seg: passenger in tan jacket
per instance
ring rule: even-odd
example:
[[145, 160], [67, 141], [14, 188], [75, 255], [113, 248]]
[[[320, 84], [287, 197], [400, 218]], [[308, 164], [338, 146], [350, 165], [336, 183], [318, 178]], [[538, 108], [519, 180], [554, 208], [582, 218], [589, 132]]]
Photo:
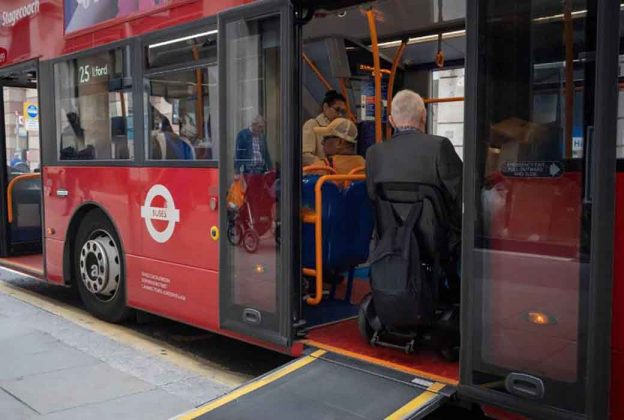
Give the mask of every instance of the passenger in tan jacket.
[[326, 94], [322, 104], [322, 112], [315, 118], [309, 120], [303, 125], [302, 156], [302, 166], [307, 166], [318, 163], [325, 158], [325, 154], [323, 150], [322, 140], [322, 136], [318, 135], [314, 130], [315, 128], [328, 126], [331, 122], [337, 118], [346, 115], [346, 100], [344, 96], [333, 90], [329, 90]]

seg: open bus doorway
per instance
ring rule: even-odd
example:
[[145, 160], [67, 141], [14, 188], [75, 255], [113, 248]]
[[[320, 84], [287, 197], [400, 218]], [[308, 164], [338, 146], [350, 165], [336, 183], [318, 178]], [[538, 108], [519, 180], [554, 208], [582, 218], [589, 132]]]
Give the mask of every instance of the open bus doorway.
[[[344, 116], [355, 123], [358, 130], [357, 153], [364, 157], [368, 147], [393, 135], [388, 119], [388, 105], [395, 93], [404, 89], [414, 90], [424, 98], [427, 106], [427, 133], [449, 137], [461, 159], [463, 155], [463, 116], [465, 37], [465, 1], [385, 0], [362, 5], [352, 4], [339, 8], [318, 6], [308, 11], [302, 31], [302, 62], [301, 93], [303, 122], [321, 115], [323, 98], [327, 91], [335, 90], [346, 98]], [[457, 360], [458, 344], [442, 352], [421, 342], [401, 343], [395, 347], [372, 345], [363, 335], [358, 320], [359, 305], [371, 289], [367, 259], [371, 243], [373, 215], [364, 190], [357, 191], [357, 183], [364, 184], [361, 177], [342, 191], [345, 197], [344, 210], [338, 200], [315, 209], [314, 197], [315, 167], [303, 168], [302, 215], [302, 259], [303, 271], [301, 315], [308, 345], [417, 373], [424, 377], [449, 383], [456, 383], [460, 374]], [[381, 77], [381, 113], [375, 113], [375, 57], [377, 53]], [[314, 214], [324, 213], [333, 211], [331, 218], [323, 216], [322, 248], [316, 245]], [[317, 254], [323, 252], [323, 297], [314, 286], [319, 265], [315, 260]], [[378, 55], [371, 35], [374, 30], [378, 40]], [[333, 200], [332, 193], [323, 192], [323, 200]], [[324, 183], [322, 189], [334, 190], [334, 186]], [[343, 226], [356, 220], [352, 230]], [[340, 243], [346, 236], [351, 243]], [[339, 250], [344, 246], [348, 251]]]
[[0, 156], [3, 162], [0, 166], [1, 188], [0, 204], [4, 216], [0, 222], [2, 233], [0, 241], [0, 256], [5, 264], [38, 275], [43, 274], [42, 245], [42, 230], [43, 220], [41, 186], [41, 140], [37, 73], [35, 64], [26, 64], [17, 69], [9, 69], [0, 73], [0, 86], [2, 97], [2, 121], [0, 125]]

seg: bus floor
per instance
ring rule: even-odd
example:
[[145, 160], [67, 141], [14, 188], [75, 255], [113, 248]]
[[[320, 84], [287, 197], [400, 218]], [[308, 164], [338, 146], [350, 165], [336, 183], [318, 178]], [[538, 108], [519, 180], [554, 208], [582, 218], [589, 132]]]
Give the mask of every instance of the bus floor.
[[409, 354], [397, 349], [375, 346], [371, 346], [361, 335], [358, 328], [357, 314], [359, 309], [359, 304], [370, 291], [369, 280], [364, 271], [356, 271], [352, 295], [350, 302], [344, 300], [346, 285], [346, 281], [337, 286], [334, 300], [324, 298], [320, 305], [311, 307], [304, 304], [304, 318], [308, 327], [307, 334], [307, 343], [312, 346], [362, 359], [429, 378], [436, 381], [454, 384], [458, 383], [459, 373], [459, 363], [447, 361], [435, 351], [422, 349]]
[[348, 319], [335, 323], [312, 328], [308, 331], [306, 343], [311, 346], [335, 352], [410, 373], [433, 380], [451, 384], [458, 384], [459, 374], [459, 362], [449, 362], [436, 352], [428, 349], [417, 349], [414, 353], [408, 354], [398, 349], [370, 345], [360, 334], [357, 319]]
[[14, 256], [12, 257], [0, 258], [0, 266], [1, 266], [31, 275], [35, 276], [40, 278], [44, 276], [43, 259], [43, 254], [36, 254], [32, 255]]

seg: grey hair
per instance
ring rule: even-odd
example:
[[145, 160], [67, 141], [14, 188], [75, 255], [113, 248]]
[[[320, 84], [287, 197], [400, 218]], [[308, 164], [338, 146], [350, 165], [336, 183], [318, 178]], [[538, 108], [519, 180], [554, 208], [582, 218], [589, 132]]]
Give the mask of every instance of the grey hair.
[[399, 92], [393, 97], [392, 104], [391, 115], [397, 127], [417, 127], [421, 121], [422, 115], [426, 110], [424, 102], [421, 96], [413, 91], [405, 89]]

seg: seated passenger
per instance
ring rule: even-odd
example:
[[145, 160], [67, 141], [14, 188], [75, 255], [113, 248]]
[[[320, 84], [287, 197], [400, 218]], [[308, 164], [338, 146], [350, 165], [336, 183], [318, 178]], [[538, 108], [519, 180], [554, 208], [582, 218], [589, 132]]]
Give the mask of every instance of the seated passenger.
[[346, 113], [346, 100], [344, 96], [333, 90], [326, 92], [322, 105], [322, 111], [318, 116], [307, 121], [303, 126], [302, 151], [302, 164], [304, 167], [318, 163], [325, 158], [325, 155], [321, 141], [322, 137], [313, 130], [318, 127], [326, 127], [334, 120], [339, 117], [343, 117]]
[[180, 160], [193, 160], [195, 159], [193, 147], [188, 140], [175, 133], [168, 118], [162, 115], [161, 124], [161, 132], [156, 134], [155, 141], [159, 147], [156, 149], [152, 148], [152, 158], [157, 158], [160, 154], [160, 158]]
[[422, 98], [413, 91], [403, 90], [395, 95], [389, 120], [395, 130], [393, 137], [386, 142], [374, 145], [367, 150], [367, 189], [369, 197], [375, 202], [377, 193], [376, 185], [380, 183], [403, 182], [427, 183], [436, 187], [441, 191], [449, 217], [450, 233], [448, 241], [450, 251], [458, 260], [461, 234], [462, 196], [462, 162], [448, 138], [425, 134], [426, 109]]
[[357, 143], [356, 139], [358, 133], [355, 124], [350, 120], [343, 118], [336, 118], [326, 127], [315, 127], [314, 132], [322, 138], [323, 149], [326, 157], [323, 161], [325, 165], [329, 166], [335, 170], [337, 174], [347, 174], [357, 168], [364, 167], [366, 163], [365, 159], [356, 153], [356, 149]]

